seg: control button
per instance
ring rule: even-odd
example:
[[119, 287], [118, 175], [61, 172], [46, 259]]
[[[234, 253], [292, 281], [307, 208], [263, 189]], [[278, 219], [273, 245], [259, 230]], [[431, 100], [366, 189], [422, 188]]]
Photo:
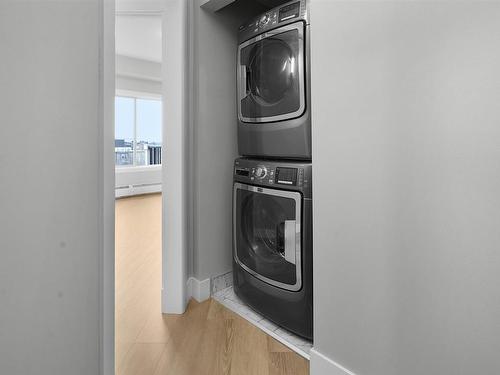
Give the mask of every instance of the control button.
[[261, 179], [263, 179], [267, 174], [267, 170], [265, 166], [258, 166], [255, 172], [255, 176]]

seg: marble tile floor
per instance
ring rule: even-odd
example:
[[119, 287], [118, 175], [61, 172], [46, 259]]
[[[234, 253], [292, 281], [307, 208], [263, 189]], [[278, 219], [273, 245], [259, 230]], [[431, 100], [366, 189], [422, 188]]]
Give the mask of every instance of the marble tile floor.
[[212, 295], [212, 298], [250, 322], [306, 359], [310, 359], [310, 351], [312, 347], [312, 343], [276, 325], [252, 309], [239, 299], [234, 292], [233, 287], [232, 286], [216, 292]]

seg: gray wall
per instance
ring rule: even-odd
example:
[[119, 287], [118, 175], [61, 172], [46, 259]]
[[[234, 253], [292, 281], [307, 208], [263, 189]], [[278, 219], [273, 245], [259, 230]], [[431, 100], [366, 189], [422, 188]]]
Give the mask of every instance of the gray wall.
[[0, 91], [0, 164], [0, 373], [12, 375], [47, 374], [97, 374], [99, 370], [99, 308], [99, 252], [102, 192], [99, 154], [103, 143], [100, 135], [99, 42], [99, 2], [95, 0], [80, 1], [34, 1], [26, 2], [2, 1], [0, 5], [0, 44], [1, 48]]
[[500, 2], [336, 2], [325, 0], [312, 0], [313, 78], [313, 113], [315, 261], [315, 347], [320, 352], [359, 375], [500, 374], [500, 162]]
[[238, 27], [245, 20], [262, 11], [264, 7], [247, 0], [236, 2], [216, 13], [205, 10], [195, 4], [192, 10], [192, 26], [193, 96], [192, 101], [193, 151], [194, 155], [193, 168], [194, 185], [193, 194], [193, 235], [192, 273], [199, 281], [231, 270], [232, 212], [232, 166], [237, 154], [236, 68], [237, 34]]

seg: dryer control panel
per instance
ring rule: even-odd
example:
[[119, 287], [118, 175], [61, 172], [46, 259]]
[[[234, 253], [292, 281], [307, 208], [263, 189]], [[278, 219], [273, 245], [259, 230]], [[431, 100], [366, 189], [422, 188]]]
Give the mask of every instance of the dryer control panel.
[[259, 160], [244, 158], [240, 158], [235, 160], [234, 171], [234, 181], [255, 185], [278, 187], [287, 190], [302, 191], [306, 197], [311, 195], [311, 182], [312, 168], [310, 163], [283, 161], [277, 161]]
[[302, 20], [308, 24], [307, 5], [305, 0], [293, 0], [279, 7], [272, 9], [265, 13], [251, 20], [240, 26], [239, 31], [239, 41], [242, 42], [247, 40], [255, 36], [280, 26]]

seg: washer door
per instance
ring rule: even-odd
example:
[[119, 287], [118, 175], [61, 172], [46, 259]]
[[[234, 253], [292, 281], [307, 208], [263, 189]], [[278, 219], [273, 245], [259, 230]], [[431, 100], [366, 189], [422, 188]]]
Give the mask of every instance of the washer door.
[[299, 291], [302, 285], [301, 270], [301, 193], [263, 188], [238, 183], [234, 184], [234, 258], [239, 265], [254, 276], [274, 286], [293, 291]]
[[240, 45], [238, 52], [238, 65], [239, 119], [244, 122], [267, 122], [284, 120], [301, 116], [305, 110], [305, 92], [304, 83], [305, 79], [304, 56], [304, 25], [301, 21], [260, 35]]

